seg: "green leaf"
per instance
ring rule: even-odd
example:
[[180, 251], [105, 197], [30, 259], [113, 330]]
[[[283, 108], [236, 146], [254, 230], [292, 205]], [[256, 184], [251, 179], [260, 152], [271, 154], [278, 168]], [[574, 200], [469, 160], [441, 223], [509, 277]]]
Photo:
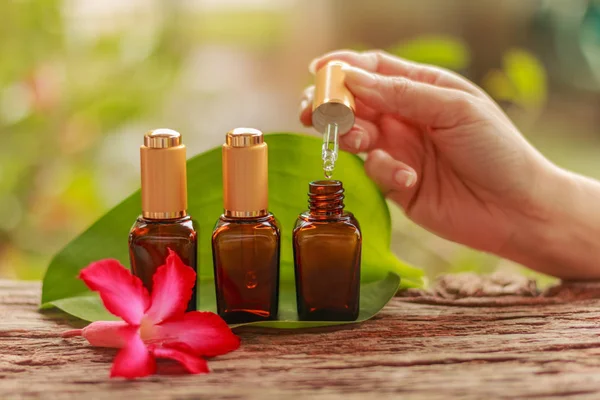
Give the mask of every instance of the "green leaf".
[[[247, 325], [269, 328], [290, 329], [336, 325], [364, 321], [372, 317], [380, 311], [394, 295], [398, 289], [400, 282], [400, 277], [394, 273], [389, 273], [383, 280], [361, 284], [361, 300], [359, 316], [357, 321], [348, 322], [332, 321], [298, 321], [295, 302], [295, 289], [293, 283], [287, 282], [282, 283], [280, 291], [279, 321], [258, 322], [232, 325], [232, 327]], [[96, 293], [82, 295], [58, 300], [48, 303], [74, 316], [87, 321], [110, 320], [119, 320], [107, 311]], [[217, 312], [213, 294], [214, 288], [214, 282], [204, 280], [199, 283], [199, 292], [209, 295], [200, 300], [203, 310]]]
[[46, 304], [57, 307], [66, 312], [74, 316], [87, 321], [95, 321], [118, 320], [120, 319], [109, 313], [104, 306], [97, 293], [91, 293], [82, 295], [56, 300]]
[[[397, 259], [390, 250], [391, 224], [387, 204], [375, 185], [366, 175], [360, 158], [348, 153], [341, 153], [337, 164], [335, 177], [343, 182], [346, 190], [346, 209], [354, 213], [361, 225], [363, 240], [361, 279], [361, 320], [368, 319], [381, 309], [398, 288], [400, 276], [402, 287], [419, 287], [422, 283], [422, 272]], [[293, 134], [272, 134], [265, 137], [269, 147], [269, 208], [280, 221], [282, 230], [280, 308], [282, 321], [252, 324], [267, 327], [284, 328], [320, 326], [324, 323], [295, 322], [295, 297], [291, 233], [298, 214], [306, 209], [308, 182], [322, 177], [320, 154], [321, 142], [319, 138]], [[54, 257], [45, 275], [42, 293], [42, 305], [50, 304], [87, 321], [106, 319], [110, 316], [103, 308], [97, 296], [93, 295], [77, 277], [78, 272], [91, 262], [105, 258], [116, 258], [124, 265], [129, 266], [127, 238], [129, 230], [140, 212], [140, 195], [138, 191], [107, 213]], [[189, 212], [196, 221], [199, 233], [199, 308], [205, 310], [215, 310], [215, 300], [212, 267], [211, 234], [215, 223], [222, 211], [221, 149], [217, 148], [188, 159], [188, 194]]]

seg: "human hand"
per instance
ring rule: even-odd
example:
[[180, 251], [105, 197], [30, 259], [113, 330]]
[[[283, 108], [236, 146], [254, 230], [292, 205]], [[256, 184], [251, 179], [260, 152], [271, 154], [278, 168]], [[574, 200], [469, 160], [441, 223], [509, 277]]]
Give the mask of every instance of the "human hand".
[[[346, 86], [354, 94], [356, 102], [356, 121], [352, 130], [340, 138], [340, 148], [354, 153], [368, 152], [365, 164], [366, 173], [378, 184], [387, 197], [399, 204], [414, 222], [445, 238], [481, 250], [503, 255], [509, 243], [529, 221], [546, 220], [550, 205], [545, 197], [558, 169], [529, 144], [501, 109], [483, 90], [455, 73], [436, 67], [409, 62], [379, 51], [358, 52], [348, 51], [335, 51], [314, 60], [309, 67], [313, 73], [331, 60], [345, 61], [349, 66], [344, 68]], [[299, 117], [304, 125], [311, 126], [313, 86], [305, 90]]]

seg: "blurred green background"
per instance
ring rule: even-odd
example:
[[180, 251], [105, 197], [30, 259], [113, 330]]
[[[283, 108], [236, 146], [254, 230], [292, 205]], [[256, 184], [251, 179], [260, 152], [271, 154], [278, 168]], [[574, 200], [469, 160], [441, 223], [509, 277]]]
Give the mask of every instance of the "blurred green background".
[[[417, 1], [307, 0], [102, 0], [8, 0], [0, 2], [0, 205], [0, 278], [40, 279], [52, 255], [107, 210], [139, 186], [139, 146], [146, 129], [166, 126], [182, 132], [190, 156], [221, 144], [225, 132], [236, 126], [251, 126], [267, 131], [296, 131], [312, 133], [298, 124], [297, 113], [301, 89], [311, 81], [306, 67], [312, 58], [335, 48], [380, 48], [411, 59], [444, 66], [462, 73], [486, 89], [502, 105], [532, 143], [557, 164], [600, 179], [600, 13], [600, 1], [578, 0], [421, 0]], [[395, 207], [393, 249], [399, 257], [425, 269], [432, 277], [442, 272], [472, 270], [484, 272], [518, 268], [510, 263], [442, 240], [407, 221]]]

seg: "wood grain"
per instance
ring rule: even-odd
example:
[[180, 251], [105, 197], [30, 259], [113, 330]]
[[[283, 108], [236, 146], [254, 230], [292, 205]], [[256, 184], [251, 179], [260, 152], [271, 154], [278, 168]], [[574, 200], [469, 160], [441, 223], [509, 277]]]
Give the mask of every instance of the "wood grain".
[[434, 291], [408, 294], [406, 298], [396, 298], [375, 318], [360, 325], [304, 331], [238, 330], [243, 342], [241, 350], [209, 361], [212, 373], [205, 375], [172, 375], [179, 370], [175, 364], [161, 364], [161, 374], [136, 381], [110, 380], [108, 374], [115, 350], [90, 348], [81, 338], [65, 340], [58, 335], [78, 322], [57, 311], [37, 312], [41, 284], [0, 280], [0, 399], [134, 399], [141, 398], [164, 399], [257, 399], [308, 398], [312, 399], [421, 398], [431, 399], [554, 398], [600, 399], [600, 305], [598, 284], [567, 284], [546, 293], [531, 292], [519, 295], [504, 293], [494, 298], [479, 292], [487, 300], [482, 305], [460, 304], [475, 294], [451, 296], [443, 299], [444, 306], [434, 302], [442, 297]]

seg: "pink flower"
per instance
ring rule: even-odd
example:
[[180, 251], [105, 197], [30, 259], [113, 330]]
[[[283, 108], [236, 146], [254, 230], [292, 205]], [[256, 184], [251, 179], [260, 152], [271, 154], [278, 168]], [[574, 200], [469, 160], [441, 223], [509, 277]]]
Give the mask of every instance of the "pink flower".
[[153, 277], [153, 289], [151, 297], [138, 277], [134, 276], [116, 260], [111, 259], [101, 260], [93, 263], [81, 271], [79, 276], [91, 290], [98, 291], [107, 310], [124, 321], [102, 321], [94, 322], [82, 329], [73, 330], [63, 333], [63, 337], [82, 336], [93, 346], [121, 348], [114, 361], [111, 371], [111, 377], [133, 378], [146, 376], [156, 372], [156, 358], [166, 358], [175, 360], [182, 364], [188, 372], [196, 374], [209, 372], [205, 358], [225, 354], [238, 348], [240, 343], [239, 338], [233, 334], [225, 322], [214, 313], [197, 311], [184, 313], [196, 280], [196, 273], [188, 266], [184, 265], [176, 253], [170, 250], [165, 264], [158, 268]]

